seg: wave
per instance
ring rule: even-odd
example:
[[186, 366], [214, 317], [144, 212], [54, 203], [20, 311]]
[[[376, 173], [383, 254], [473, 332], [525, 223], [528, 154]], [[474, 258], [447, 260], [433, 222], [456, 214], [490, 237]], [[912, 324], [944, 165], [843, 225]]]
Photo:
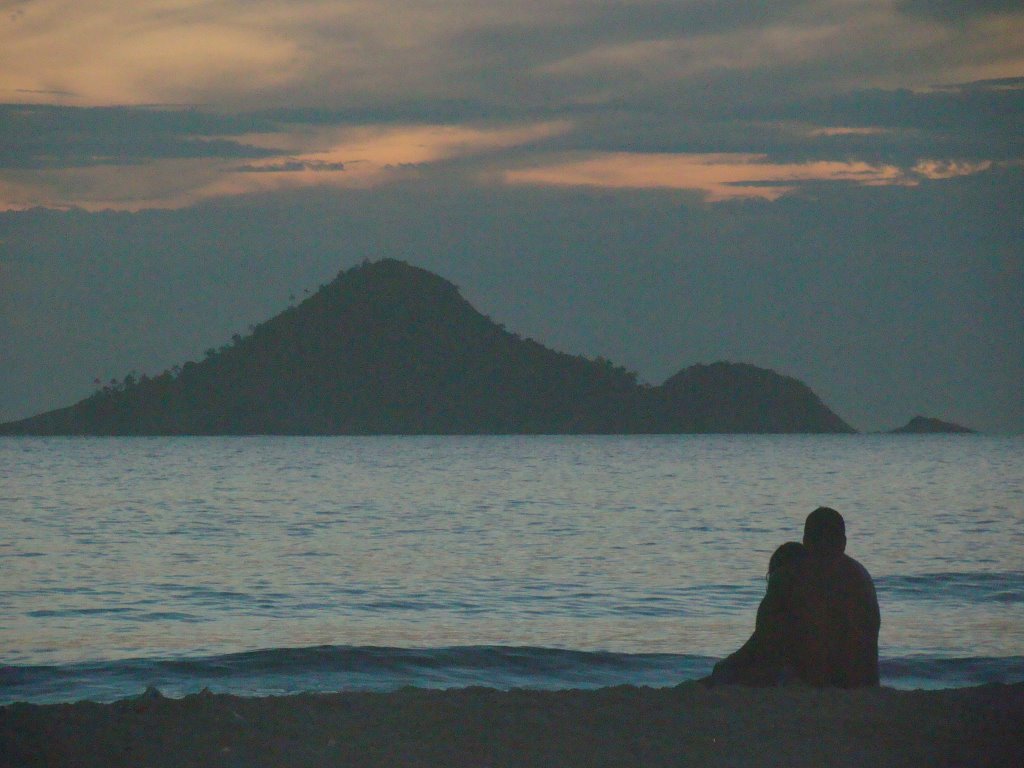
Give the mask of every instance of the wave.
[[[215, 692], [251, 696], [351, 690], [387, 692], [407, 686], [430, 688], [491, 687], [500, 689], [523, 688], [546, 689], [595, 688], [619, 685], [666, 687], [708, 675], [716, 659], [699, 655], [593, 652], [531, 647], [479, 646], [415, 649], [374, 647], [320, 646], [316, 647], [270, 649], [203, 657], [132, 659], [49, 666], [0, 666], [0, 705], [14, 702], [51, 703], [81, 700], [108, 702], [133, 696], [152, 686], [169, 696], [184, 696], [208, 688]], [[919, 656], [881, 659], [882, 684], [899, 688], [951, 688], [993, 683], [1010, 683], [1024, 680], [1024, 656], [997, 658], [944, 658]]]
[[997, 572], [943, 572], [881, 577], [874, 580], [879, 594], [890, 598], [935, 601], [948, 601], [962, 603], [966, 600], [975, 605], [988, 602], [1005, 603], [1024, 603], [1024, 572], [1016, 571]]

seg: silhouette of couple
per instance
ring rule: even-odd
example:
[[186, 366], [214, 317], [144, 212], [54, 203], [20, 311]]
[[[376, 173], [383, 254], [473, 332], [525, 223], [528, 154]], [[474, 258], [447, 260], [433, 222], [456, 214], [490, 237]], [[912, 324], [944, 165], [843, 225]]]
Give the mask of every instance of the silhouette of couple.
[[878, 685], [878, 656], [879, 608], [872, 578], [861, 564], [845, 554], [846, 540], [844, 519], [836, 510], [821, 506], [806, 518], [802, 544], [788, 541], [777, 549], [769, 562], [767, 591], [758, 609], [754, 632], [748, 641], [738, 650], [715, 665], [707, 683], [770, 686], [798, 682], [818, 687], [829, 686], [848, 688]]

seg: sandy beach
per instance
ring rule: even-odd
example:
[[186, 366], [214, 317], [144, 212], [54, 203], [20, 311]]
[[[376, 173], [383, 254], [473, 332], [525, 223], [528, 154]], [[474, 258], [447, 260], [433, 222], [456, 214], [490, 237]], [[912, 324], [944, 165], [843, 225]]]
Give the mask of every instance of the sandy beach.
[[1004, 766], [1018, 768], [1024, 764], [1024, 683], [938, 691], [773, 689], [707, 688], [692, 682], [673, 688], [655, 689], [626, 686], [589, 691], [502, 691], [480, 688], [441, 691], [406, 689], [392, 693], [345, 693], [253, 698], [202, 693], [175, 700], [154, 694], [107, 704], [86, 702], [51, 705], [14, 704], [0, 708], [0, 765], [7, 766], [542, 766]]

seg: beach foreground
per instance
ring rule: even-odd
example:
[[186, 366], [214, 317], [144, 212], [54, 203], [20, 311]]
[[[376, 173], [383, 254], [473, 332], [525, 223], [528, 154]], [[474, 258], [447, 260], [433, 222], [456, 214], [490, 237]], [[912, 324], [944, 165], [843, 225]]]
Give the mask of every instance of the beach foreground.
[[201, 693], [177, 700], [154, 693], [109, 704], [8, 705], [0, 708], [0, 762], [4, 766], [475, 766], [841, 766], [1024, 766], [1024, 683], [936, 691], [719, 688], [688, 682], [674, 688], [655, 689], [626, 686], [584, 691], [500, 691], [482, 688], [447, 690], [404, 689], [393, 693], [342, 693], [253, 698]]

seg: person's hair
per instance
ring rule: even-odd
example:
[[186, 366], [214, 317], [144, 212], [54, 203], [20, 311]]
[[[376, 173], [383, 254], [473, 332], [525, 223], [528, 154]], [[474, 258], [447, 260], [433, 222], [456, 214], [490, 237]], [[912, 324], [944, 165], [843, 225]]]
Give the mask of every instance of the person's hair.
[[809, 514], [805, 521], [803, 543], [811, 552], [819, 554], [843, 554], [846, 544], [845, 523], [842, 516], [836, 510], [826, 507], [819, 507]]
[[784, 543], [778, 547], [770, 557], [766, 578], [770, 576], [777, 569], [785, 567], [794, 563], [806, 556], [806, 548], [800, 542], [792, 541]]

